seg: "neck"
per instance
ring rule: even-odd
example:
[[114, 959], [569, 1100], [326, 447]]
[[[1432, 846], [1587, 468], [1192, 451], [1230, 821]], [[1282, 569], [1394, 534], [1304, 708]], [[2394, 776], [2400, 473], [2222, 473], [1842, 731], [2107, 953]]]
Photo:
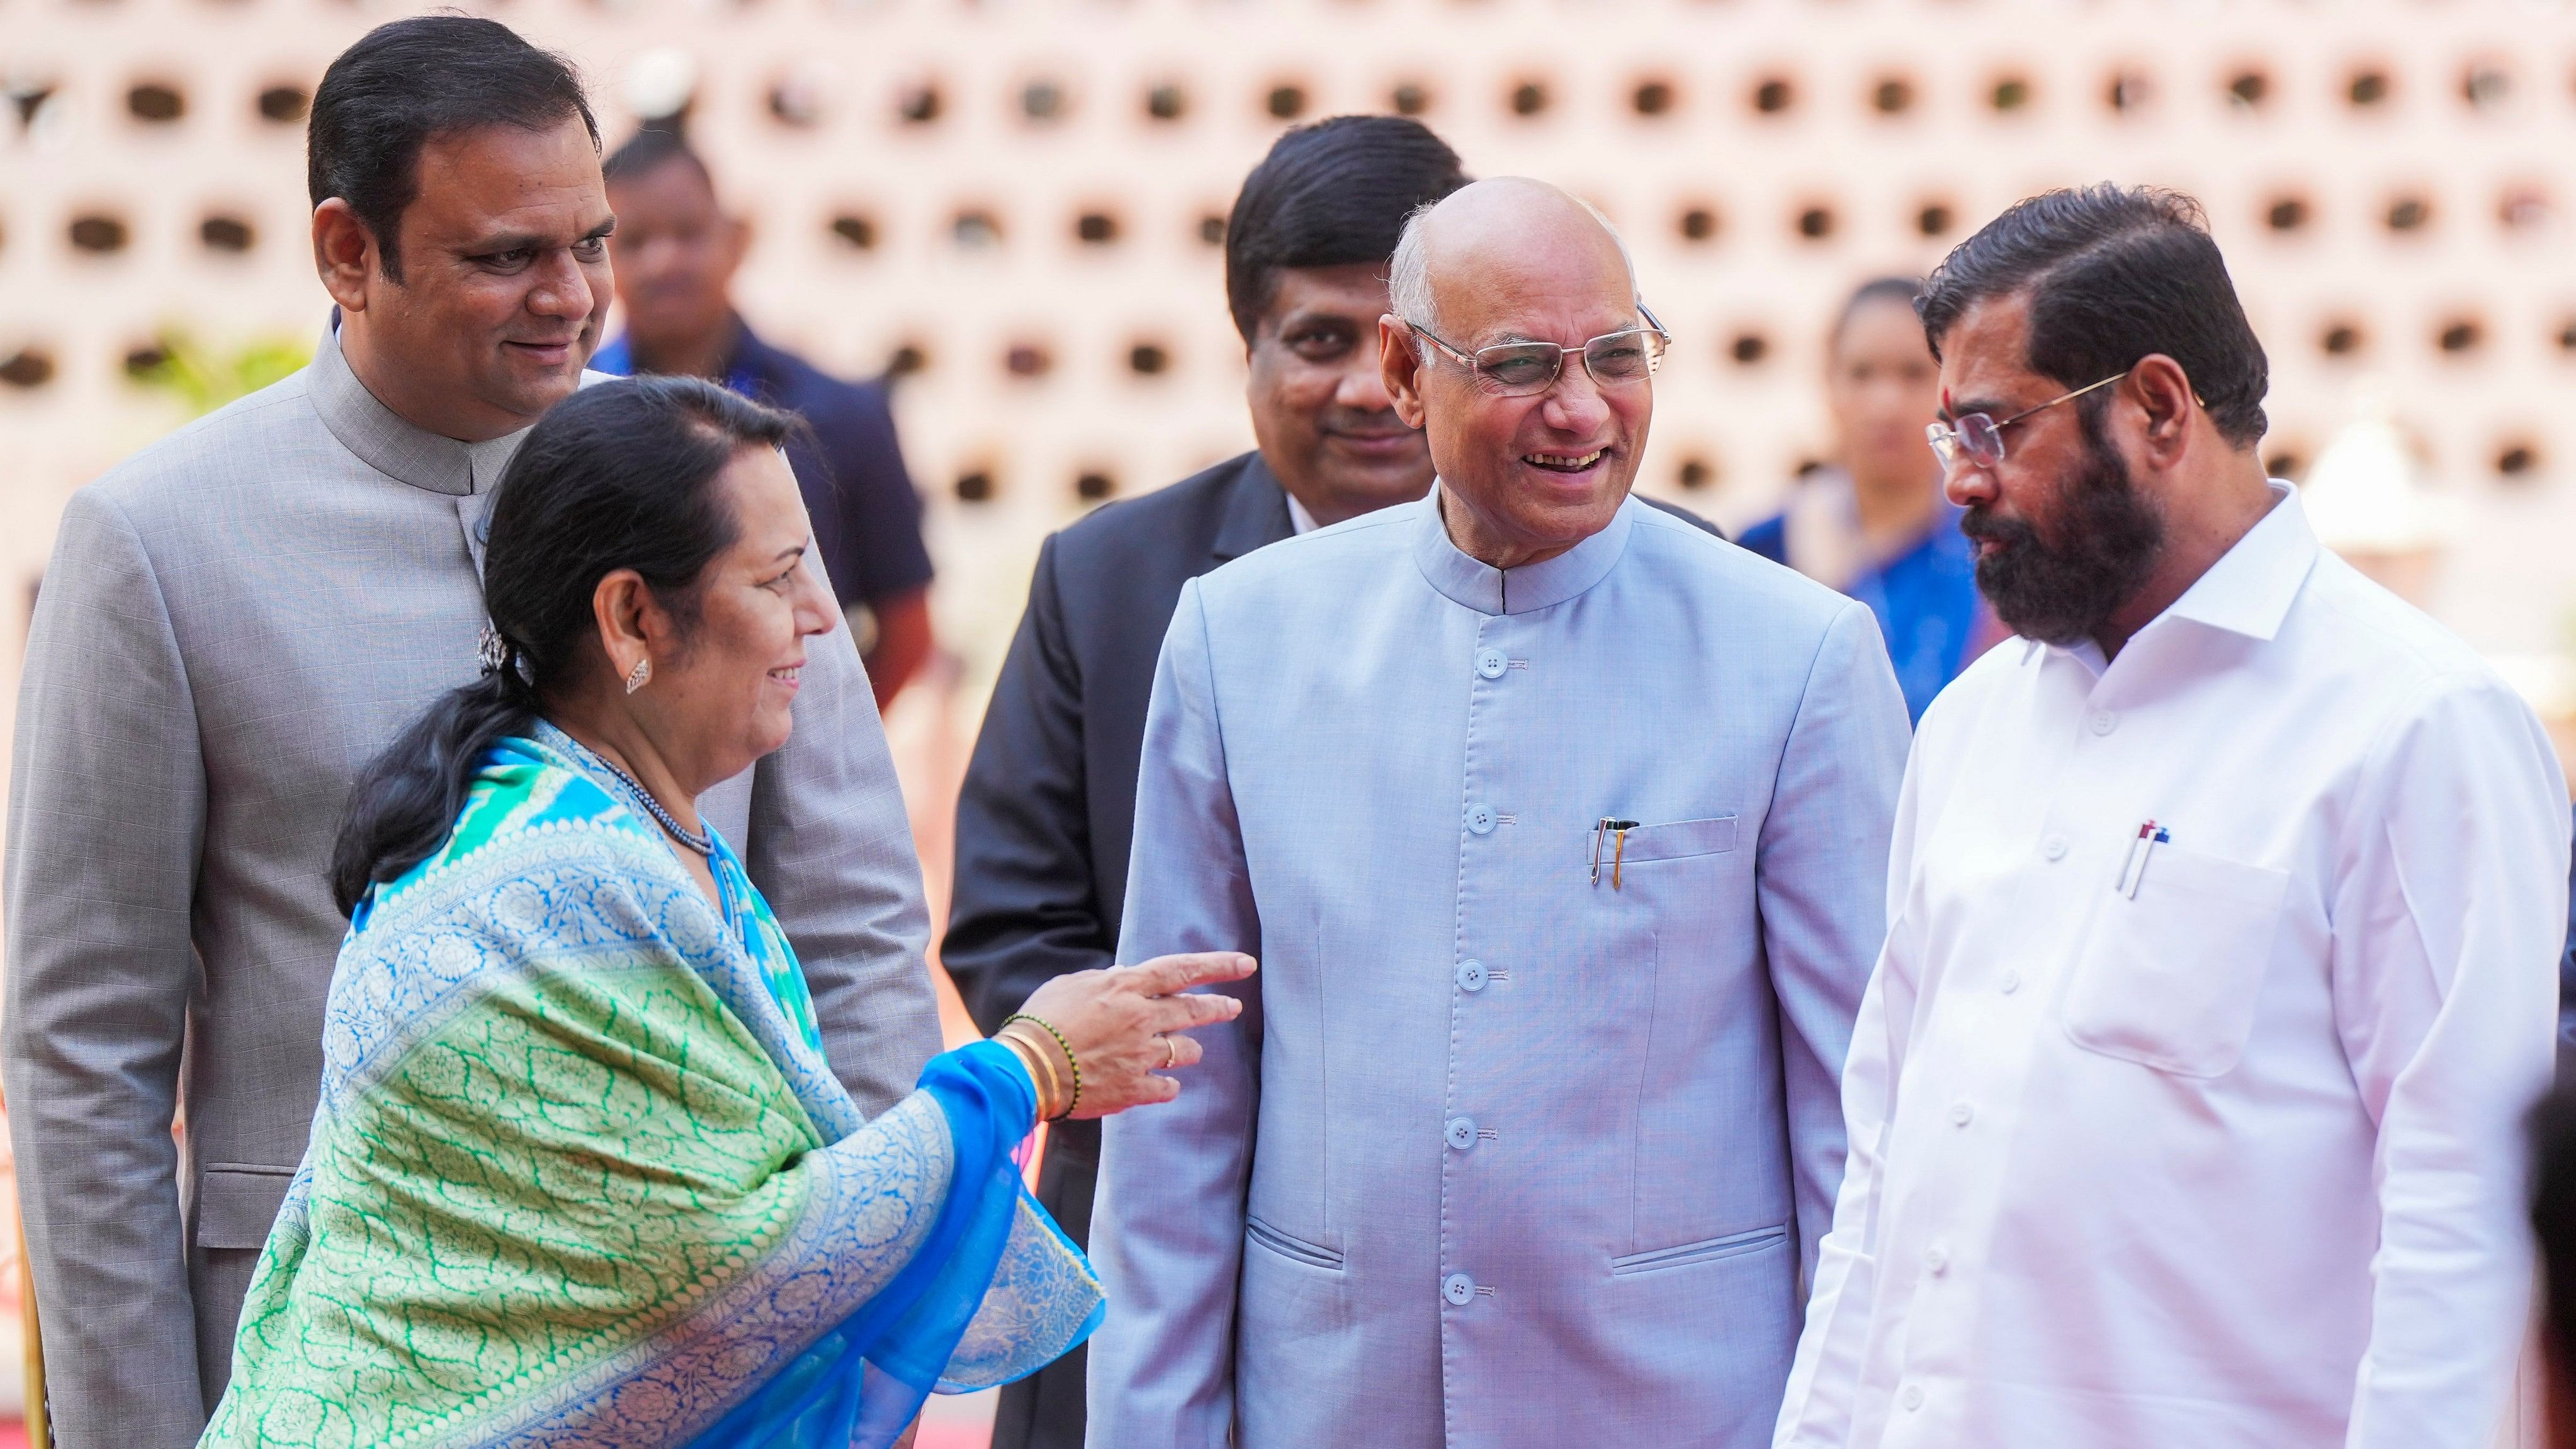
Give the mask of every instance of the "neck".
[[1866, 475], [1854, 470], [1852, 475], [1858, 523], [1864, 542], [1875, 555], [1893, 552], [1896, 546], [1928, 532], [1939, 511], [1941, 483], [1936, 474], [1913, 471]]
[[685, 337], [631, 338], [634, 360], [639, 370], [660, 374], [694, 376], [722, 382], [738, 346], [741, 329], [738, 318], [729, 309], [713, 327]]
[[585, 701], [549, 708], [545, 717], [582, 745], [632, 776], [667, 811], [692, 833], [704, 830], [696, 805], [698, 795], [715, 782], [697, 782], [663, 753], [629, 712], [619, 708], [599, 709]]
[[2227, 465], [2165, 493], [2166, 536], [2156, 564], [2144, 583], [2092, 636], [2106, 658], [2114, 658], [2136, 633], [2162, 614], [2264, 518], [2279, 501], [2258, 459], [2251, 454], [2230, 454]]
[[1534, 545], [1506, 540], [1489, 528], [1479, 514], [1444, 486], [1438, 495], [1443, 525], [1452, 543], [1467, 555], [1488, 566], [1505, 572], [1545, 561], [1566, 553], [1574, 544]]
[[535, 421], [469, 398], [444, 397], [420, 385], [389, 354], [399, 350], [382, 346], [362, 313], [343, 313], [336, 340], [346, 365], [373, 398], [405, 422], [425, 432], [469, 444], [481, 443], [519, 431]]

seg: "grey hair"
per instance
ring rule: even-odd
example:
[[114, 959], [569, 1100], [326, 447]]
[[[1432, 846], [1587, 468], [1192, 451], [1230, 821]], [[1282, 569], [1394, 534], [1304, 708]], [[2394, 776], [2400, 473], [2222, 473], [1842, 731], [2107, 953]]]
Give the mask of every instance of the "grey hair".
[[[1447, 198], [1421, 203], [1408, 215], [1390, 260], [1389, 287], [1391, 309], [1398, 318], [1435, 331], [1441, 330], [1430, 278], [1425, 231], [1427, 217]], [[1617, 247], [1630, 280], [1632, 299], [1643, 300], [1637, 284], [1637, 271], [1632, 254], [1619, 230], [1598, 207], [1578, 197], [1577, 201], [1602, 227]], [[1410, 338], [1418, 355], [1427, 360], [1426, 344], [1418, 335]]]

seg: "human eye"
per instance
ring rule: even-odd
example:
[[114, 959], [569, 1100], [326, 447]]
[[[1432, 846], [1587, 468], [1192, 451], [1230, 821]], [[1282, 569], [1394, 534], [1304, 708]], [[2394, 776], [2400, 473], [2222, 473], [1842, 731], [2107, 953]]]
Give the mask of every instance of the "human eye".
[[574, 255], [580, 260], [586, 262], [599, 260], [607, 254], [608, 240], [605, 235], [596, 235], [582, 238], [573, 245]]
[[1307, 361], [1327, 361], [1348, 351], [1354, 339], [1349, 328], [1331, 324], [1312, 324], [1292, 330], [1284, 339], [1288, 348]]
[[1641, 334], [1628, 333], [1597, 341], [1587, 349], [1587, 361], [1592, 371], [1602, 376], [1618, 379], [1631, 379], [1645, 375], [1648, 361], [1648, 353]]
[[522, 247], [483, 254], [472, 259], [479, 265], [490, 271], [505, 273], [512, 273], [523, 269], [533, 261], [535, 251], [531, 248]]
[[1491, 348], [1479, 353], [1477, 359], [1480, 370], [1496, 383], [1505, 387], [1527, 387], [1547, 382], [1550, 372], [1550, 360], [1537, 348]]

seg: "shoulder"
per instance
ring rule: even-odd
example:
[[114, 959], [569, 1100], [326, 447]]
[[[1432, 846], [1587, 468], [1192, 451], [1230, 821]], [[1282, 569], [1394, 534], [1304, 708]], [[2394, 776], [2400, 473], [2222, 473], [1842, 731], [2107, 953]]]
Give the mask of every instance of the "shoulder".
[[1728, 536], [1717, 525], [1695, 511], [1665, 500], [1638, 494], [1636, 500], [1651, 509], [1687, 523], [1711, 535], [1722, 539]]
[[1052, 536], [1050, 542], [1057, 556], [1069, 565], [1113, 564], [1143, 554], [1161, 556], [1193, 548], [1202, 551], [1212, 547], [1238, 489], [1255, 484], [1247, 475], [1258, 453], [1248, 451], [1149, 493], [1104, 504]]
[[1433, 504], [1426, 500], [1385, 508], [1276, 542], [1224, 564], [1198, 580], [1208, 601], [1259, 607], [1282, 605], [1302, 596], [1346, 601], [1355, 585], [1375, 579], [1416, 577], [1409, 561], [1400, 573], [1387, 570], [1389, 561], [1408, 561], [1417, 522]]
[[168, 518], [184, 518], [205, 501], [208, 492], [271, 477], [297, 453], [320, 447], [338, 447], [309, 400], [306, 372], [301, 371], [183, 426], [124, 460], [74, 495], [128, 516], [141, 528]]
[[2482, 730], [2481, 720], [2518, 734], [2541, 729], [2535, 712], [2500, 671], [2456, 634], [2328, 550], [2320, 549], [2314, 568], [2284, 627], [2306, 635], [2302, 642], [2315, 651], [2311, 663], [2335, 693], [2381, 701], [2383, 739], [2419, 731]]
[[1669, 580], [1728, 608], [1755, 611], [1772, 627], [1784, 625], [1821, 632], [1855, 605], [1852, 600], [1752, 550], [1749, 543], [1731, 542], [1660, 510], [1641, 506], [1633, 510], [1634, 524], [1629, 550], [1649, 579]]
[[757, 365], [760, 375], [778, 401], [795, 410], [816, 427], [869, 427], [881, 421], [891, 428], [890, 386], [882, 379], [854, 381], [832, 375], [791, 351], [763, 342], [758, 344]]

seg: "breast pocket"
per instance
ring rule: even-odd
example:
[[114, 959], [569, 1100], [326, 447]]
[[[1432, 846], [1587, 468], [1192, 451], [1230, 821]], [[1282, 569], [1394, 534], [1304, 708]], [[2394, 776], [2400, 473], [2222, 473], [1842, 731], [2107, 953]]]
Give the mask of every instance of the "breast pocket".
[[1608, 832], [1602, 842], [1602, 868], [1605, 875], [1616, 866], [1628, 866], [1714, 855], [1734, 851], [1737, 841], [1737, 816], [1722, 816], [1633, 827], [1623, 832]]
[[2163, 845], [2153, 849], [2133, 897], [2115, 889], [2098, 905], [2060, 1001], [2062, 1027], [2077, 1045], [2097, 1053], [2185, 1077], [2214, 1078], [2234, 1069], [2250, 1032], [2263, 975], [2281, 919], [2290, 876], [2283, 870], [2234, 862]]

